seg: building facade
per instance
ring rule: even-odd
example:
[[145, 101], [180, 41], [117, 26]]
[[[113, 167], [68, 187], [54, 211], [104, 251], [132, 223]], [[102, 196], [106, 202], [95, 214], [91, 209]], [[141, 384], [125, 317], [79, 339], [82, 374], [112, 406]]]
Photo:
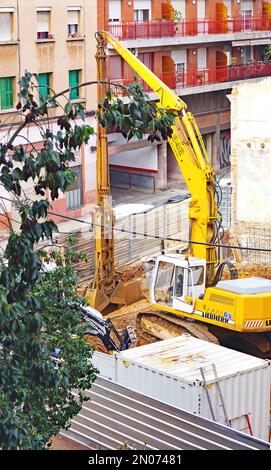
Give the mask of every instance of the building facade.
[[[96, 74], [95, 56], [96, 46], [94, 35], [98, 28], [108, 30], [146, 64], [159, 77], [182, 97], [195, 115], [216, 172], [230, 165], [231, 144], [229, 96], [233, 86], [245, 80], [252, 81], [271, 74], [271, 0], [226, 0], [218, 2], [213, 0], [60, 0], [0, 0], [0, 142], [9, 125], [15, 125], [18, 118], [16, 107], [19, 77], [27, 70], [38, 74], [37, 100], [42, 100], [48, 89], [63, 90], [89, 80], [95, 80]], [[126, 142], [119, 134], [109, 134], [110, 169], [112, 185], [121, 183], [124, 187], [135, 185], [154, 190], [180, 185], [181, 175], [175, 159], [167, 143], [153, 145], [146, 140]], [[96, 189], [96, 144], [94, 136], [77, 156], [74, 168], [77, 178], [68, 192], [52, 203], [54, 212], [76, 218], [88, 214], [95, 203]], [[109, 80], [119, 83], [130, 84], [135, 74], [109, 46], [107, 64]], [[70, 97], [74, 103], [82, 103], [88, 112], [88, 122], [95, 127], [95, 119], [91, 114], [96, 108], [96, 86], [73, 90]], [[33, 125], [27, 138], [38, 148], [41, 144], [38, 130]], [[53, 125], [61, 109], [54, 108], [50, 111]], [[12, 205], [6, 202], [6, 211], [14, 217]], [[143, 83], [144, 87], [153, 100], [156, 95]], [[26, 136], [22, 135], [16, 142], [24, 144]], [[31, 186], [25, 191], [31, 193]]]
[[[40, 102], [50, 89], [58, 92], [87, 81], [95, 80], [96, 75], [94, 34], [97, 29], [97, 0], [0, 0], [0, 140], [5, 135], [7, 126], [15, 125], [20, 117], [16, 109], [19, 77], [23, 75], [26, 70], [38, 74], [37, 100]], [[96, 166], [95, 138], [77, 154], [74, 170], [77, 176], [73, 186], [68, 190], [67, 195], [63, 195], [56, 201], [52, 202], [53, 210], [58, 213], [67, 214], [72, 217], [78, 217], [89, 212], [90, 205], [95, 203], [95, 189], [96, 183], [95, 170]], [[73, 103], [82, 103], [88, 112], [96, 109], [96, 85], [74, 89], [69, 96]], [[41, 144], [41, 138], [36, 126], [32, 126], [27, 137], [37, 150]], [[61, 106], [50, 110], [51, 123], [53, 127], [57, 117], [61, 112]], [[14, 142], [25, 144], [27, 136], [23, 135]], [[12, 205], [6, 202], [7, 212], [12, 214], [13, 210]], [[90, 124], [95, 126], [95, 119], [89, 115], [87, 119]], [[31, 194], [31, 186], [25, 188], [27, 194]], [[66, 99], [62, 98], [59, 103], [65, 105]]]
[[[146, 64], [160, 78], [181, 96], [195, 115], [215, 170], [220, 170], [230, 164], [230, 103], [227, 97], [230, 93], [233, 85], [246, 80], [253, 80], [271, 74], [271, 63], [268, 58], [271, 47], [271, 2], [260, 0], [226, 0], [222, 1], [206, 0], [99, 0], [98, 19], [99, 29], [107, 29]], [[142, 179], [135, 175], [139, 185], [152, 185], [152, 178], [148, 182], [147, 175], [153, 177], [160, 188], [166, 188], [171, 181], [180, 181], [181, 175], [174, 157], [166, 144], [150, 148], [140, 143], [137, 152], [135, 143], [127, 144], [120, 142], [118, 136], [111, 136], [110, 152], [112, 177], [119, 181], [127, 171], [131, 178], [135, 173], [142, 174]], [[114, 51], [109, 50], [108, 77], [117, 82], [127, 84], [133, 80], [134, 73]], [[143, 83], [144, 88], [149, 91], [147, 86]]]

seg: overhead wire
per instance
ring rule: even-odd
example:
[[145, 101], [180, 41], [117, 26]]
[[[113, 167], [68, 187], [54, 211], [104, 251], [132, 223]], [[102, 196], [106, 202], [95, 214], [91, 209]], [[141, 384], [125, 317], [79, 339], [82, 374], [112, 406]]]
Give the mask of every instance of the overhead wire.
[[[126, 233], [132, 235], [141, 236], [144, 238], [150, 238], [159, 240], [163, 241], [164, 240], [171, 241], [193, 245], [197, 245], [214, 247], [221, 248], [235, 249], [251, 251], [260, 252], [271, 252], [271, 249], [267, 248], [259, 248], [247, 246], [244, 247], [236, 245], [231, 245], [216, 243], [195, 241], [190, 239], [186, 240], [167, 236], [165, 237], [144, 232], [140, 232], [123, 228], [119, 228], [114, 226], [108, 226], [104, 224], [94, 224], [90, 222], [73, 217], [51, 211], [48, 211], [48, 214], [64, 219], [76, 222], [90, 226], [93, 229], [94, 226], [107, 229], [108, 231], [113, 230], [111, 231], [122, 233]], [[5, 200], [9, 202], [13, 203], [14, 201], [1, 195], [1, 199]]]

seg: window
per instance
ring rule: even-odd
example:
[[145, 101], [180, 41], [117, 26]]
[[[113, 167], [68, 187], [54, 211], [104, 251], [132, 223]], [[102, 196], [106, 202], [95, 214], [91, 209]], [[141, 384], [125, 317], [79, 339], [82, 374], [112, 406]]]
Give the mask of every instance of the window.
[[46, 99], [50, 94], [50, 82], [51, 82], [49, 73], [41, 73], [43, 74], [39, 74], [38, 80], [39, 92], [39, 99], [40, 103], [41, 103], [46, 100]]
[[173, 295], [174, 273], [175, 269], [174, 264], [166, 262], [160, 262], [157, 273], [157, 277], [156, 277], [154, 290], [156, 303], [165, 305], [172, 306]]
[[151, 12], [152, 4], [151, 0], [134, 0], [134, 21], [146, 22], [150, 20], [151, 18]]
[[119, 22], [121, 19], [121, 0], [109, 0], [109, 22]]
[[241, 48], [241, 64], [244, 65], [248, 65], [252, 63], [253, 57], [253, 47], [251, 46], [243, 46], [245, 47]]
[[6, 78], [0, 78], [0, 109], [4, 110], [5, 109], [9, 109], [13, 108], [13, 79], [12, 77], [8, 77]]
[[[191, 267], [191, 271], [189, 271], [188, 282], [188, 286], [195, 286], [202, 285], [204, 281], [204, 267], [202, 266], [193, 266], [195, 267]], [[191, 273], [192, 271], [193, 281], [191, 278]]]
[[[80, 82], [79, 78], [80, 74], [80, 71], [78, 70], [74, 70], [69, 72], [69, 87], [76, 87], [78, 86]], [[75, 88], [70, 91], [70, 100], [80, 99], [80, 95], [79, 88]]]
[[185, 64], [183, 63], [175, 63], [175, 77], [176, 85], [183, 86], [183, 85], [185, 81]]
[[0, 41], [11, 41], [12, 39], [12, 13], [10, 12], [2, 12], [0, 9]]
[[79, 23], [80, 11], [79, 7], [78, 9], [73, 8], [75, 9], [68, 9], [68, 34], [69, 36], [73, 36], [78, 35], [79, 31]]
[[67, 209], [69, 210], [73, 210], [78, 208], [82, 206], [82, 166], [80, 165], [71, 168], [72, 172], [74, 173], [75, 177], [73, 184], [68, 188], [67, 189], [66, 195]]
[[242, 26], [244, 31], [250, 31], [252, 28], [252, 10], [243, 10], [241, 11], [243, 24]]
[[139, 22], [145, 22], [149, 21], [150, 17], [150, 13], [149, 10], [145, 9], [141, 10], [134, 10], [134, 21]]
[[49, 37], [50, 29], [50, 11], [46, 10], [48, 11], [38, 11], [37, 14], [37, 38], [40, 39], [46, 39]]

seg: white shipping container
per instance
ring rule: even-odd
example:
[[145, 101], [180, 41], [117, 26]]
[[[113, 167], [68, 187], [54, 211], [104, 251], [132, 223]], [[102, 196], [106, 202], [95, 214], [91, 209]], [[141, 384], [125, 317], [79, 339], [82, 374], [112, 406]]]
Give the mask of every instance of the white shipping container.
[[[103, 372], [103, 361], [100, 356], [97, 365], [104, 376], [108, 375], [119, 384], [200, 416], [214, 420], [225, 425], [227, 416], [231, 427], [267, 441], [269, 437], [270, 387], [270, 361], [264, 360], [185, 335], [179, 337], [132, 349], [118, 353], [110, 357], [110, 367], [107, 361]], [[201, 368], [207, 385], [205, 388]], [[216, 380], [215, 373], [217, 373], [218, 380]]]

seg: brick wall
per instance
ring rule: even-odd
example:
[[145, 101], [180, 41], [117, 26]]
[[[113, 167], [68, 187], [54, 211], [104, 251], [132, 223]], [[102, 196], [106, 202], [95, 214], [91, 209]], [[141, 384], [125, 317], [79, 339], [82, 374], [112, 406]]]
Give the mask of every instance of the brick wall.
[[209, 69], [213, 70], [216, 66], [216, 49], [213, 47], [208, 47], [207, 50], [207, 56], [206, 61], [207, 65], [207, 69]]
[[194, 5], [193, 0], [187, 0], [186, 3], [186, 15], [187, 19], [196, 19], [197, 17], [197, 3], [195, 3]]
[[164, 0], [152, 0], [152, 20], [162, 19], [162, 3], [166, 3], [166, 1]]
[[134, 20], [134, 1], [132, 0], [129, 3], [131, 3], [131, 5], [128, 4], [128, 1], [126, 0], [122, 0], [122, 21], [127, 22], [135, 21]]
[[98, 29], [101, 30], [107, 29], [107, 25], [109, 20], [109, 0], [97, 0], [98, 23]]

